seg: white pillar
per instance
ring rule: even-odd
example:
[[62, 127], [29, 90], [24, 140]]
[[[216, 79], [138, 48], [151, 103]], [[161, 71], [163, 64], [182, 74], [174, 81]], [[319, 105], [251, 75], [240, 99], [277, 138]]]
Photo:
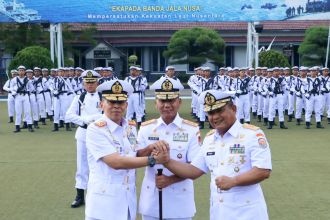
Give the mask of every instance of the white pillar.
[[55, 47], [55, 43], [54, 39], [55, 33], [55, 29], [54, 24], [50, 24], [50, 30], [49, 28], [50, 34], [50, 53], [51, 59], [54, 64], [55, 60], [55, 50], [54, 52]]
[[330, 42], [330, 23], [329, 25], [328, 40], [326, 54], [326, 58], [325, 65], [323, 66], [327, 67], [328, 63], [329, 52]]
[[253, 45], [252, 40], [252, 27], [253, 23], [252, 22], [248, 22], [247, 39], [247, 43], [246, 60], [246, 66], [250, 68], [251, 66], [252, 68], [252, 49]]
[[255, 49], [254, 53], [255, 51], [254, 55], [255, 59], [255, 67], [253, 68], [257, 68], [259, 65], [259, 35], [256, 31], [254, 34], [255, 46], [254, 51]]
[[59, 24], [57, 24], [57, 60], [58, 68], [63, 67], [64, 64], [63, 59], [63, 50], [62, 33], [62, 26], [59, 22]]

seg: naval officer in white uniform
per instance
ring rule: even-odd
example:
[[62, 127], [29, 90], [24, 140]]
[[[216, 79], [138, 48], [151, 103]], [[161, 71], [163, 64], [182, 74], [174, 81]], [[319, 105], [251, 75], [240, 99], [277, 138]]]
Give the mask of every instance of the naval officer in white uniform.
[[211, 189], [210, 208], [210, 220], [231, 220], [235, 219], [254, 220], [267, 220], [268, 218], [266, 203], [260, 186], [260, 182], [269, 177], [272, 168], [270, 151], [268, 142], [263, 131], [253, 125], [245, 124], [242, 125], [236, 118], [236, 107], [233, 103], [232, 98], [232, 94], [215, 90], [210, 90], [202, 93], [199, 98], [200, 102], [204, 103], [204, 110], [208, 112], [210, 124], [216, 129], [210, 131], [206, 136], [199, 154], [190, 164], [186, 163], [181, 163], [172, 159], [168, 162], [164, 164], [167, 169], [181, 177], [195, 179], [206, 173], [210, 172], [211, 176], [210, 189]]
[[[135, 182], [136, 168], [147, 166], [153, 166], [157, 163], [168, 161], [168, 157], [165, 153], [160, 156], [136, 157], [136, 150], [137, 146], [136, 135], [136, 123], [125, 120], [124, 116], [127, 109], [127, 102], [128, 96], [132, 94], [133, 90], [132, 86], [126, 82], [121, 80], [111, 80], [100, 85], [96, 90], [102, 94], [101, 108], [104, 112], [101, 118], [88, 126], [86, 136], [88, 162], [90, 170], [86, 200], [85, 220], [136, 220], [136, 189]], [[162, 148], [166, 152], [169, 145], [165, 142], [159, 141], [150, 148]]]
[[[157, 141], [164, 140], [168, 142], [171, 152], [170, 157], [174, 160], [186, 163], [190, 163], [200, 150], [199, 139], [200, 134], [198, 124], [189, 121], [181, 118], [178, 112], [181, 105], [181, 100], [178, 93], [184, 88], [178, 80], [166, 77], [162, 77], [149, 88], [156, 91], [156, 107], [160, 114], [159, 118], [143, 122], [138, 135], [138, 141], [141, 146], [150, 146]], [[157, 204], [159, 199], [158, 194], [158, 188], [162, 188], [163, 194], [163, 220], [191, 220], [196, 211], [194, 199], [194, 190], [192, 180], [178, 177], [165, 168], [163, 171], [163, 175], [156, 177], [157, 172], [157, 168], [161, 168], [164, 166], [156, 166], [151, 168], [146, 168], [140, 196], [139, 211], [142, 214], [143, 220], [155, 220], [159, 219], [159, 208]], [[153, 149], [148, 147], [138, 151], [138, 156], [149, 156]]]

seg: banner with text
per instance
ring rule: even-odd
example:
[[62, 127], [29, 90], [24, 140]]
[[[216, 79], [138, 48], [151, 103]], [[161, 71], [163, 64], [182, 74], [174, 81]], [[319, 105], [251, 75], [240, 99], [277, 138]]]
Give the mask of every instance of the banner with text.
[[320, 0], [316, 1], [304, 0], [236, 0], [232, 1], [218, 0], [190, 0], [188, 1], [170, 0], [165, 1], [157, 0], [56, 0], [0, 0], [0, 22], [48, 22], [52, 23], [79, 22], [201, 22], [224, 21], [249, 21], [282, 20], [290, 19], [299, 20], [330, 20], [330, 0]]

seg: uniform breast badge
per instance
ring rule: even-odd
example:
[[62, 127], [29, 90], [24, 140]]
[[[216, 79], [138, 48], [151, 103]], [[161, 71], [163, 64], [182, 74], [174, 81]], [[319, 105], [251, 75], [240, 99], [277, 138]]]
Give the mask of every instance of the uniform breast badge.
[[188, 133], [180, 132], [176, 133], [173, 133], [173, 141], [186, 142], [188, 142]]
[[241, 169], [237, 166], [235, 166], [234, 170], [237, 174], [240, 170]]
[[177, 153], [177, 158], [180, 159], [182, 159], [182, 154], [180, 152], [178, 155]]

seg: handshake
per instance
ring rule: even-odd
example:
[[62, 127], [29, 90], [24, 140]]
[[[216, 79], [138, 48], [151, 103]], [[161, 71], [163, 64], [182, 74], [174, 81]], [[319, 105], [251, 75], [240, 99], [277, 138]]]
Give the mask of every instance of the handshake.
[[151, 155], [155, 160], [157, 164], [164, 164], [170, 161], [170, 148], [168, 143], [164, 141], [159, 141], [157, 142], [150, 145], [149, 144], [149, 148], [151, 148]]

